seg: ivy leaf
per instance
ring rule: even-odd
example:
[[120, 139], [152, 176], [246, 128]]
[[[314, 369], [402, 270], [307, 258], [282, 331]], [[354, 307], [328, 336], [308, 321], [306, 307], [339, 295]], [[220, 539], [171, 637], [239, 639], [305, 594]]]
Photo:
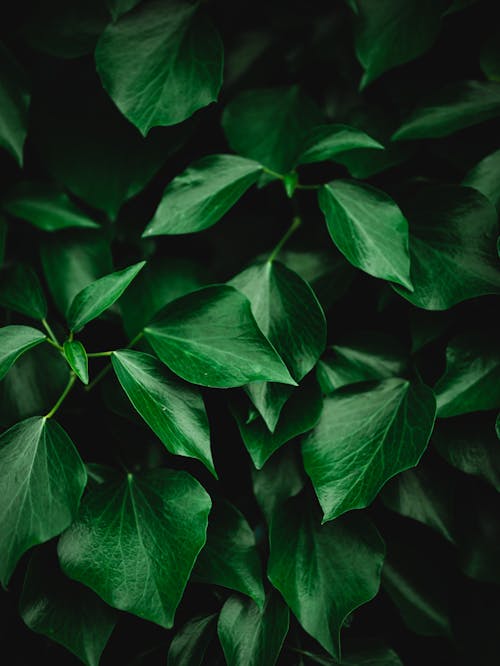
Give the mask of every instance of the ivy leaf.
[[452, 84], [437, 92], [423, 105], [415, 110], [409, 118], [393, 135], [392, 140], [409, 140], [444, 137], [464, 128], [475, 125], [500, 115], [500, 84], [486, 81], [467, 81]]
[[101, 655], [114, 629], [118, 618], [116, 612], [101, 601], [99, 597], [85, 587], [75, 583], [62, 574], [59, 567], [55, 568], [47, 557], [38, 548], [30, 559], [19, 604], [21, 617], [31, 630], [44, 635], [64, 646], [88, 666], [98, 666]]
[[32, 417], [15, 425], [0, 436], [0, 494], [3, 504], [0, 514], [0, 549], [3, 555], [0, 561], [0, 582], [5, 586], [22, 554], [32, 546], [47, 541], [65, 530], [74, 518], [87, 478], [85, 468], [70, 438], [57, 422], [41, 417]]
[[413, 293], [395, 284], [394, 289], [406, 299], [415, 305], [429, 310], [443, 310], [467, 299], [486, 294], [500, 294], [500, 275], [496, 245], [498, 231], [496, 210], [484, 196], [472, 189], [453, 185], [442, 185], [427, 188], [413, 198], [407, 214], [410, 224], [411, 277], [414, 289]]
[[72, 331], [79, 331], [90, 321], [96, 318], [115, 302], [116, 302], [141, 269], [147, 263], [143, 261], [105, 276], [89, 284], [76, 294], [70, 306], [67, 316], [68, 325]]
[[[310, 286], [298, 275], [277, 261], [266, 261], [252, 266], [236, 276], [229, 283], [245, 295], [251, 303], [252, 312], [259, 327], [284, 361], [294, 380], [298, 382], [312, 369], [323, 352], [326, 342], [326, 322], [322, 308]], [[281, 386], [260, 382], [248, 386], [247, 391], [270, 431], [274, 431], [284, 404], [290, 396], [291, 390], [288, 386]]]
[[170, 645], [167, 657], [167, 666], [201, 666], [207, 647], [215, 633], [217, 614], [213, 614], [206, 616], [202, 616], [196, 617], [188, 621], [173, 638]]
[[331, 238], [342, 253], [353, 265], [376, 277], [396, 282], [412, 290], [412, 282], [410, 278], [410, 259], [408, 245], [408, 223], [398, 206], [387, 194], [366, 184], [347, 180], [335, 180], [321, 187], [318, 196], [319, 205], [325, 217]]
[[471, 187], [477, 190], [487, 198], [500, 211], [500, 150], [497, 150], [484, 158], [467, 173], [462, 184], [465, 186]]
[[378, 591], [385, 549], [383, 541], [371, 523], [362, 514], [354, 513], [323, 526], [317, 508], [310, 498], [301, 493], [277, 507], [270, 528], [270, 552], [268, 575], [274, 586], [278, 589], [304, 629], [320, 643], [335, 658], [340, 658], [340, 631], [348, 615], [358, 607], [374, 598]]
[[59, 540], [58, 551], [62, 569], [65, 574], [93, 589], [110, 605], [156, 623], [166, 628], [172, 627], [175, 612], [197, 556], [206, 540], [207, 517], [211, 506], [210, 498], [198, 482], [187, 473], [161, 469], [156, 469], [135, 475], [129, 474], [125, 477], [109, 473], [107, 481], [94, 487], [84, 495], [77, 518]]
[[160, 125], [171, 125], [182, 122], [196, 111], [216, 100], [222, 83], [223, 49], [219, 34], [208, 19], [197, 10], [199, 5], [176, 0], [167, 4], [158, 1], [139, 6], [109, 25], [100, 37], [95, 53], [96, 66], [103, 85], [119, 109], [145, 136], [152, 127]]
[[37, 275], [30, 266], [18, 263], [11, 266], [3, 268], [0, 272], [0, 304], [2, 306], [38, 320], [45, 319], [47, 312], [47, 303], [39, 280]]
[[276, 591], [271, 590], [267, 596], [263, 608], [259, 609], [253, 601], [234, 595], [227, 600], [220, 613], [217, 627], [227, 666], [260, 666], [264, 663], [268, 666], [274, 666], [279, 656], [281, 649], [289, 628], [289, 610]]
[[3, 379], [7, 372], [20, 356], [33, 347], [45, 341], [46, 335], [37, 329], [31, 327], [18, 325], [12, 325], [0, 328], [0, 379]]
[[260, 89], [242, 92], [227, 105], [222, 116], [222, 124], [228, 143], [235, 152], [254, 160], [268, 168], [281, 174], [286, 174], [297, 164], [303, 149], [303, 142], [309, 131], [322, 121], [321, 113], [312, 100], [303, 93], [297, 85], [289, 87]]
[[360, 149], [368, 149], [383, 150], [384, 146], [363, 131], [343, 124], [331, 124], [329, 125], [321, 125], [312, 129], [304, 139], [304, 147], [299, 159], [298, 164], [306, 164], [319, 162], [327, 160], [335, 160], [336, 155], [350, 151]]
[[11, 215], [29, 222], [39, 229], [50, 232], [72, 227], [95, 228], [99, 226], [80, 210], [61, 189], [56, 186], [33, 182], [22, 182], [9, 191], [2, 201], [2, 208]]
[[87, 385], [89, 381], [88, 363], [88, 359], [86, 351], [84, 347], [80, 341], [75, 340], [69, 341], [70, 340], [64, 342], [63, 349], [64, 355], [68, 363], [71, 368], [82, 382]]
[[411, 381], [395, 378], [355, 385], [339, 389], [325, 398], [322, 414], [317, 426], [303, 441], [302, 451], [305, 469], [311, 479], [324, 513], [324, 522], [331, 520], [352, 509], [366, 507], [372, 502], [384, 484], [396, 474], [417, 464], [425, 449], [432, 431], [435, 414], [435, 399], [432, 391], [419, 380]]
[[204, 156], [175, 178], [166, 188], [159, 206], [143, 234], [144, 237], [168, 234], [181, 234], [198, 232], [214, 225], [243, 195], [258, 179], [262, 169], [258, 163], [235, 155], [221, 155]]
[[182, 383], [168, 372], [164, 365], [151, 355], [131, 350], [114, 351], [111, 357], [114, 370], [121, 385], [134, 407], [163, 443], [169, 452], [175, 455], [181, 455], [199, 459], [216, 477], [210, 446], [210, 434], [208, 420], [202, 396], [195, 388]]
[[0, 146], [6, 149], [14, 158], [21, 168], [23, 164], [23, 148], [27, 133], [28, 117], [28, 109], [30, 102], [30, 95], [24, 71], [4, 45], [0, 42]]
[[265, 598], [262, 580], [261, 564], [257, 550], [254, 533], [246, 520], [239, 510], [227, 501], [221, 499], [216, 501], [210, 515], [207, 536], [207, 541], [198, 558], [193, 572], [194, 580], [201, 582], [222, 586], [242, 593], [252, 598], [259, 608], [262, 609]]
[[154, 321], [144, 329], [147, 339], [162, 362], [186, 381], [212, 387], [229, 387], [240, 386], [249, 382], [264, 380], [295, 384], [284, 363], [259, 329], [252, 314], [249, 301], [234, 288], [226, 285], [213, 285], [197, 291], [176, 300], [167, 305]]
[[355, 24], [355, 44], [356, 54], [365, 71], [359, 88], [364, 88], [386, 71], [416, 58], [429, 49], [437, 38], [441, 25], [441, 11], [446, 3], [433, 0], [390, 0], [383, 2], [373, 2], [373, 0], [356, 0], [357, 12]]
[[446, 371], [436, 384], [434, 388], [436, 394], [439, 418], [449, 417], [476, 411], [488, 410], [500, 407], [500, 354], [497, 337], [487, 332], [464, 334], [453, 339], [446, 350]]

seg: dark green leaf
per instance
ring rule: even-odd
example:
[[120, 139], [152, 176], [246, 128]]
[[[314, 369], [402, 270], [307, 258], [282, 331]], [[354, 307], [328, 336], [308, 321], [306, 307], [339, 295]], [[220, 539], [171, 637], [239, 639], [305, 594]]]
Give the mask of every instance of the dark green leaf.
[[258, 606], [262, 609], [265, 597], [262, 580], [261, 564], [257, 550], [254, 533], [245, 518], [236, 507], [224, 500], [217, 500], [210, 514], [207, 535], [207, 541], [198, 558], [193, 573], [194, 579], [201, 582], [218, 585], [240, 592], [252, 598]]
[[64, 646], [78, 657], [86, 666], [98, 666], [101, 655], [117, 622], [117, 613], [86, 587], [75, 583], [61, 573], [59, 567], [55, 567], [42, 551], [36, 550], [29, 563], [19, 604], [21, 617], [31, 630], [44, 635]]
[[0, 214], [0, 266], [4, 265], [5, 253], [5, 249], [7, 236], [8, 226], [6, 221], [4, 217]]
[[454, 320], [454, 312], [449, 310], [445, 311], [434, 311], [418, 309], [412, 309], [409, 317], [412, 341], [411, 349], [412, 353], [416, 353], [445, 334]]
[[465, 177], [462, 184], [475, 189], [482, 193], [499, 211], [500, 207], [500, 150], [497, 150], [484, 158], [469, 171]]
[[172, 454], [193, 457], [199, 460], [215, 475], [215, 471], [210, 448], [210, 434], [208, 420], [202, 397], [196, 389], [182, 383], [174, 376], [154, 357], [137, 351], [122, 350], [113, 352], [111, 359], [114, 370], [124, 390], [137, 411]]
[[180, 123], [199, 109], [216, 100], [222, 83], [223, 47], [218, 33], [209, 20], [198, 9], [197, 4], [175, 0], [166, 4], [160, 1], [143, 4], [108, 26], [99, 40], [95, 53], [97, 69], [104, 87], [122, 113], [145, 135], [154, 126]]
[[97, 317], [118, 300], [125, 290], [145, 264], [144, 260], [121, 270], [102, 277], [86, 286], [74, 296], [67, 315], [68, 325], [72, 331], [79, 331], [90, 321]]
[[304, 147], [299, 159], [299, 164], [305, 164], [329, 160], [334, 160], [337, 154], [364, 148], [380, 150], [385, 148], [380, 143], [361, 130], [346, 125], [338, 124], [333, 124], [329, 125], [323, 125], [313, 128], [304, 139]]
[[0, 380], [4, 377], [10, 368], [23, 353], [46, 340], [46, 335], [39, 330], [28, 326], [13, 325], [0, 328]]
[[500, 57], [499, 40], [500, 36], [497, 28], [482, 45], [480, 56], [480, 65], [484, 74], [489, 80], [498, 82], [500, 79]]
[[311, 498], [302, 494], [288, 500], [276, 509], [270, 528], [270, 556], [268, 568], [268, 575], [272, 583], [279, 590], [304, 629], [310, 634], [334, 657], [340, 658], [340, 631], [348, 615], [359, 606], [371, 600], [378, 592], [385, 549], [382, 539], [369, 521], [359, 513], [353, 513], [327, 525], [321, 525], [321, 516]]
[[249, 301], [234, 288], [226, 285], [214, 285], [200, 290], [171, 302], [153, 322], [144, 329], [147, 339], [161, 360], [177, 374], [187, 381], [213, 387], [230, 387], [263, 380], [295, 384], [282, 360], [259, 329], [252, 314]]
[[453, 185], [442, 185], [424, 189], [418, 196], [414, 197], [407, 213], [410, 224], [411, 277], [414, 289], [413, 293], [399, 286], [394, 286], [397, 292], [416, 306], [431, 310], [444, 310], [462, 301], [485, 294], [500, 294], [500, 275], [496, 245], [498, 230], [497, 215], [493, 206], [484, 196], [472, 189]]
[[47, 305], [45, 297], [37, 275], [28, 265], [18, 263], [11, 266], [6, 267], [0, 270], [0, 305], [20, 313], [38, 320], [42, 320], [47, 315]]
[[201, 666], [207, 647], [215, 633], [217, 614], [212, 615], [196, 617], [187, 622], [174, 637], [170, 645], [167, 657], [167, 666]]
[[321, 114], [315, 104], [296, 85], [285, 88], [271, 88], [246, 91], [240, 94], [227, 105], [222, 118], [222, 124], [229, 144], [235, 152], [257, 161], [266, 167], [281, 174], [289, 173], [298, 162], [303, 149], [303, 142], [310, 130], [322, 121]]
[[2, 554], [0, 565], [0, 581], [6, 585], [21, 555], [32, 546], [47, 541], [60, 533], [69, 526], [75, 515], [87, 478], [85, 468], [71, 440], [59, 424], [44, 417], [32, 417], [17, 424], [0, 436], [0, 547]]
[[446, 351], [446, 371], [434, 387], [437, 403], [439, 417], [449, 417], [476, 411], [495, 409], [500, 407], [500, 352], [497, 336], [484, 332], [461, 335], [451, 341]]
[[326, 656], [320, 656], [304, 650], [296, 650], [301, 654], [307, 657], [313, 662], [322, 666], [338, 666], [341, 664], [344, 666], [403, 666], [403, 664], [398, 656], [391, 648], [380, 647], [355, 652], [355, 653], [350, 652], [346, 655], [342, 651], [342, 658], [341, 662]]
[[352, 264], [373, 276], [393, 281], [412, 289], [412, 283], [410, 279], [410, 261], [408, 245], [408, 223], [398, 206], [387, 194], [368, 185], [346, 180], [335, 180], [319, 189], [319, 204], [325, 216], [329, 233], [337, 247]]
[[243, 195], [258, 179], [262, 169], [258, 163], [235, 155], [211, 155], [200, 159], [175, 178], [166, 188], [159, 206], [153, 218], [143, 233], [144, 237], [168, 234], [181, 234], [198, 232], [214, 225]]
[[76, 340], [68, 341], [64, 342], [63, 349], [64, 355], [70, 366], [75, 373], [84, 384], [88, 384], [89, 380], [88, 365], [88, 359], [86, 351], [81, 342]]
[[21, 67], [4, 45], [0, 41], [0, 146], [6, 149], [15, 159], [19, 165], [23, 166], [23, 148], [27, 133], [28, 117], [28, 109], [30, 101], [30, 96], [25, 74]]
[[91, 489], [83, 498], [76, 520], [60, 539], [58, 547], [59, 557], [64, 573], [90, 587], [112, 606], [135, 614], [167, 628], [172, 626], [175, 612], [197, 556], [205, 542], [208, 515], [211, 505], [210, 498], [198, 482], [187, 473], [160, 469], [156, 469], [135, 475], [129, 473], [125, 478], [117, 475]]
[[325, 398], [323, 411], [317, 426], [304, 440], [302, 450], [305, 469], [311, 479], [324, 513], [324, 521], [331, 520], [351, 509], [362, 508], [370, 504], [383, 486], [392, 476], [417, 464], [425, 449], [432, 431], [435, 414], [435, 399], [432, 391], [419, 380], [410, 381], [396, 378], [345, 387], [337, 390]]
[[402, 140], [444, 137], [462, 129], [485, 121], [500, 115], [500, 84], [492, 82], [478, 81], [466, 81], [452, 84], [437, 92], [423, 105], [416, 109], [409, 118], [393, 135], [393, 140]]
[[289, 627], [289, 611], [278, 593], [272, 590], [268, 593], [263, 608], [259, 609], [253, 601], [234, 595], [227, 600], [220, 613], [217, 629], [227, 665], [232, 666], [274, 666], [279, 655]]

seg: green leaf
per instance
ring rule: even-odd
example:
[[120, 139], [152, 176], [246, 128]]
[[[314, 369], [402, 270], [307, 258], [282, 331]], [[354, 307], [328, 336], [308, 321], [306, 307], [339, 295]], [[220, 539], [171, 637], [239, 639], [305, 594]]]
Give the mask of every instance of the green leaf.
[[497, 150], [484, 158], [467, 173], [462, 183], [465, 186], [472, 187], [480, 192], [500, 211], [500, 150]]
[[356, 0], [357, 14], [355, 25], [355, 44], [356, 54], [365, 71], [359, 87], [364, 88], [386, 71], [415, 59], [429, 49], [437, 38], [441, 25], [441, 12], [445, 3], [434, 0], [386, 0], [382, 1], [364, 0]]
[[45, 341], [46, 335], [39, 330], [31, 327], [18, 325], [12, 325], [0, 328], [0, 379], [3, 379], [7, 372], [20, 356], [33, 347]]
[[449, 417], [476, 411], [495, 409], [500, 407], [500, 353], [497, 336], [487, 332], [483, 332], [460, 335], [452, 340], [446, 350], [446, 371], [438, 381], [434, 388], [436, 395], [438, 409], [437, 413], [440, 418]]
[[424, 138], [435, 138], [447, 136], [457, 131], [480, 123], [500, 115], [500, 85], [494, 82], [478, 81], [467, 81], [458, 83], [454, 83], [438, 91], [421, 106], [417, 108], [409, 118], [393, 135], [393, 140], [412, 140]]
[[142, 261], [133, 265], [100, 278], [85, 287], [75, 295], [69, 309], [67, 316], [68, 325], [72, 331], [79, 331], [90, 321], [96, 318], [120, 298], [122, 294], [138, 273], [142, 269], [146, 262]]
[[418, 196], [413, 198], [407, 214], [410, 224], [411, 277], [414, 289], [413, 293], [399, 286], [393, 286], [399, 294], [415, 305], [430, 310], [443, 310], [467, 299], [487, 294], [500, 294], [500, 275], [496, 245], [498, 231], [497, 214], [491, 203], [475, 190], [454, 185], [443, 185], [425, 188]]
[[76, 340], [69, 340], [64, 342], [63, 349], [64, 355], [70, 367], [84, 384], [88, 384], [89, 380], [88, 363], [88, 359], [86, 351], [81, 342]]
[[259, 609], [253, 601], [234, 595], [227, 600], [220, 613], [217, 628], [219, 637], [223, 650], [227, 666], [274, 666], [279, 656], [281, 649], [289, 628], [289, 610], [276, 591], [271, 590], [267, 596], [263, 608]]
[[174, 637], [170, 645], [167, 657], [167, 666], [201, 666], [207, 647], [215, 633], [217, 614], [210, 614], [212, 615], [195, 617], [187, 622]]
[[317, 383], [312, 376], [311, 380], [306, 378], [303, 384], [296, 389], [282, 410], [274, 432], [271, 433], [261, 417], [249, 421], [247, 417], [248, 409], [241, 401], [234, 400], [231, 404], [231, 410], [237, 422], [241, 436], [256, 468], [260, 470], [274, 452], [293, 438], [313, 428], [319, 420], [322, 408], [322, 399], [321, 392]]
[[243, 195], [258, 179], [262, 169], [258, 163], [235, 155], [221, 155], [206, 156], [194, 163], [182, 173], [174, 178], [165, 190], [159, 206], [143, 234], [143, 237], [168, 234], [174, 235], [198, 232], [214, 225]]
[[346, 339], [345, 344], [332, 345], [317, 365], [317, 375], [323, 393], [327, 394], [343, 386], [365, 381], [405, 375], [408, 359], [404, 347], [398, 339], [382, 335], [376, 332], [355, 334]]
[[36, 227], [49, 232], [72, 227], [95, 228], [99, 226], [79, 209], [59, 187], [52, 185], [33, 182], [21, 182], [9, 191], [7, 195], [2, 199], [2, 208], [15, 217], [28, 221]]
[[262, 580], [262, 568], [256, 545], [254, 533], [246, 520], [239, 510], [227, 501], [221, 499], [216, 501], [210, 515], [207, 536], [207, 541], [198, 558], [193, 572], [194, 580], [214, 585], [219, 585], [242, 593], [249, 596], [262, 609], [265, 598]]
[[378, 592], [385, 549], [383, 541], [371, 523], [361, 514], [353, 513], [327, 525], [321, 525], [321, 517], [311, 498], [301, 494], [288, 500], [276, 509], [270, 528], [270, 552], [268, 575], [273, 585], [278, 589], [304, 629], [312, 636], [334, 657], [340, 658], [340, 631], [348, 615], [358, 607], [374, 598]]
[[45, 318], [47, 313], [47, 303], [39, 280], [37, 275], [30, 266], [17, 263], [0, 270], [0, 305], [7, 308], [38, 320]]
[[153, 322], [144, 329], [146, 337], [161, 361], [182, 378], [192, 383], [221, 388], [239, 386], [252, 381], [272, 381], [295, 384], [283, 362], [259, 329], [252, 314], [249, 301], [234, 288], [226, 285], [213, 285], [197, 291], [171, 302]]
[[257, 161], [266, 167], [281, 174], [285, 174], [292, 170], [299, 160], [303, 147], [303, 142], [310, 130], [321, 122], [322, 115], [312, 100], [303, 93], [298, 86], [289, 87], [271, 88], [245, 91], [241, 93], [226, 106], [222, 118], [222, 125], [229, 144], [234, 151], [244, 156]]
[[7, 236], [8, 226], [6, 221], [4, 217], [0, 214], [0, 268], [4, 264], [5, 256], [5, 249]]
[[175, 0], [167, 4], [158, 1], [141, 5], [108, 25], [98, 42], [95, 53], [96, 66], [103, 85], [119, 109], [145, 136], [152, 127], [160, 125], [171, 125], [182, 122], [196, 111], [216, 100], [222, 83], [223, 49], [218, 32], [195, 4]]
[[384, 484], [396, 474], [417, 464], [426, 448], [433, 426], [435, 414], [435, 399], [432, 391], [418, 380], [410, 382], [404, 379], [390, 378], [382, 381], [349, 386], [337, 390], [325, 398], [323, 411], [317, 426], [303, 441], [302, 451], [305, 469], [311, 479], [324, 513], [324, 522], [333, 519], [349, 510], [368, 506], [374, 499]]
[[129, 474], [125, 477], [109, 473], [107, 481], [93, 488], [84, 496], [76, 519], [59, 540], [58, 551], [62, 569], [66, 575], [90, 587], [112, 606], [124, 610], [168, 628], [172, 626], [175, 612], [198, 554], [205, 542], [208, 515], [211, 505], [210, 498], [200, 484], [188, 473], [156, 468], [136, 475]]
[[62, 574], [58, 566], [54, 566], [52, 561], [38, 548], [30, 559], [19, 604], [20, 614], [24, 622], [31, 630], [44, 635], [67, 648], [88, 666], [98, 666], [101, 655], [114, 629], [118, 618], [116, 612], [101, 601], [99, 597], [85, 587], [75, 583]]
[[0, 494], [2, 501], [0, 516], [0, 548], [2, 555], [0, 562], [0, 582], [5, 586], [22, 554], [33, 546], [47, 541], [60, 533], [70, 525], [76, 513], [87, 478], [85, 468], [70, 438], [57, 422], [41, 417], [32, 417], [15, 425], [0, 436]]
[[27, 133], [28, 119], [28, 109], [30, 102], [30, 97], [25, 72], [4, 45], [0, 41], [0, 147], [4, 148], [12, 155], [19, 165], [23, 166], [23, 148]]
[[500, 52], [498, 44], [499, 36], [498, 27], [494, 31], [482, 45], [480, 56], [480, 67], [484, 74], [489, 80], [498, 82], [500, 79]]
[[109, 9], [114, 21], [118, 18], [123, 14], [129, 11], [139, 4], [140, 0], [106, 0], [106, 4]]
[[345, 180], [335, 180], [321, 187], [318, 194], [319, 205], [325, 217], [331, 238], [339, 249], [352, 264], [373, 276], [392, 281], [412, 289], [412, 283], [410, 279], [410, 259], [408, 245], [408, 223], [398, 206], [387, 194], [366, 184]]
[[[266, 261], [252, 266], [236, 276], [229, 283], [245, 295], [251, 303], [252, 312], [259, 327], [284, 361], [292, 377], [298, 382], [313, 368], [324, 350], [326, 339], [326, 322], [322, 308], [310, 286], [298, 275], [277, 261]], [[259, 382], [248, 386], [247, 391], [270, 431], [274, 431], [284, 404], [292, 393], [289, 387]]]
[[164, 365], [151, 355], [131, 350], [114, 351], [111, 358], [114, 370], [119, 381], [134, 407], [163, 443], [169, 452], [175, 455], [181, 455], [199, 459], [216, 477], [210, 446], [210, 434], [208, 420], [201, 394], [194, 388], [182, 383], [168, 372]]
[[341, 662], [322, 655], [320, 656], [304, 650], [297, 650], [298, 653], [307, 657], [316, 664], [323, 666], [339, 666], [339, 664], [347, 666], [403, 666], [403, 664], [398, 656], [392, 649], [383, 647], [376, 647], [374, 648], [353, 652], [349, 652], [346, 656], [342, 651], [342, 658]]
[[363, 131], [343, 124], [332, 124], [328, 125], [321, 125], [312, 129], [304, 139], [304, 147], [299, 159], [299, 164], [306, 164], [330, 160], [335, 160], [336, 155], [350, 151], [361, 149], [368, 149], [383, 150], [384, 146]]

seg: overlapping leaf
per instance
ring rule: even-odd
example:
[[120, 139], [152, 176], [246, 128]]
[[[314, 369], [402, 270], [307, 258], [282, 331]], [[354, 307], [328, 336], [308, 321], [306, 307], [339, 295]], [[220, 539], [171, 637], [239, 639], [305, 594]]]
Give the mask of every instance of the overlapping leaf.
[[12, 366], [20, 356], [28, 350], [44, 341], [47, 337], [39, 330], [28, 326], [13, 325], [0, 328], [0, 380], [4, 377]]

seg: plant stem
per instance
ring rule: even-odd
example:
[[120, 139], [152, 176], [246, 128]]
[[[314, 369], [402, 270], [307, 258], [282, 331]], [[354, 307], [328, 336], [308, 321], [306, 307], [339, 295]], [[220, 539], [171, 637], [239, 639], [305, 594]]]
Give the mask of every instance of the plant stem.
[[88, 358], [94, 358], [112, 356], [110, 355], [114, 352], [112, 351], [102, 351], [104, 352], [99, 352], [87, 353]]
[[295, 189], [304, 190], [317, 190], [321, 188], [323, 186], [320, 184], [303, 184], [297, 183], [295, 187]]
[[[109, 364], [104, 367], [88, 385], [83, 388], [87, 392], [91, 391], [107, 374], [110, 370], [112, 366], [110, 362]], [[128, 349], [133, 347], [144, 335], [143, 331], [140, 331], [128, 344], [126, 347]], [[110, 356], [114, 351], [110, 351], [108, 352], [100, 352], [88, 354], [89, 357]]]
[[275, 247], [271, 253], [268, 259], [269, 263], [273, 261], [279, 253], [284, 245], [287, 241], [301, 224], [302, 221], [299, 215], [295, 215], [290, 226], [287, 231]]
[[47, 336], [46, 341], [48, 343], [59, 351], [62, 351], [62, 347], [60, 345], [53, 341], [53, 339]]
[[76, 379], [75, 373], [71, 372], [70, 374], [70, 378], [65, 388], [53, 407], [45, 416], [46, 419], [51, 418], [57, 411], [63, 402], [70, 391]]
[[49, 324], [45, 318], [41, 318], [41, 322], [43, 326], [46, 330], [48, 334], [50, 339], [59, 350], [62, 350], [62, 347]]

